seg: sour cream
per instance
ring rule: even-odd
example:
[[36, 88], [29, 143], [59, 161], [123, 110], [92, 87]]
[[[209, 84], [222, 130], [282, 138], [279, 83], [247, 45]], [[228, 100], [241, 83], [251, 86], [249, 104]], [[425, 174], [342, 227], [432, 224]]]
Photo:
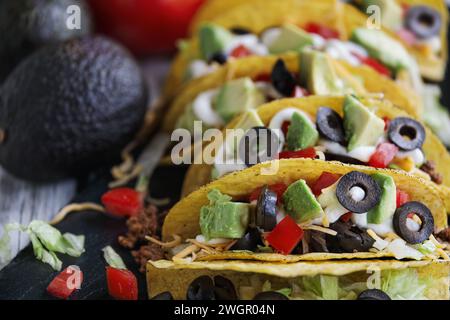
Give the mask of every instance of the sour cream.
[[273, 43], [279, 36], [281, 33], [281, 29], [277, 27], [275, 27], [265, 30], [261, 36], [261, 41], [266, 47], [270, 47]]
[[399, 151], [396, 155], [396, 157], [401, 159], [409, 157], [411, 157], [414, 162], [417, 166], [419, 166], [425, 162], [425, 157], [421, 149], [417, 148], [416, 149], [409, 151]]
[[197, 59], [191, 62], [189, 66], [189, 70], [188, 72], [190, 76], [191, 79], [199, 78], [200, 77], [209, 74], [213, 72], [217, 69], [217, 65], [215, 64], [209, 64], [203, 60]]
[[242, 45], [251, 50], [253, 54], [260, 55], [268, 55], [269, 53], [267, 48], [264, 44], [260, 42], [258, 37], [256, 35], [252, 34], [247, 34], [243, 35], [234, 36], [225, 50], [225, 52], [227, 55], [231, 53], [235, 48], [240, 46]]
[[202, 93], [197, 96], [193, 102], [192, 107], [193, 105], [193, 111], [196, 118], [202, 121], [207, 125], [213, 127], [219, 127], [224, 125], [225, 123], [223, 120], [216, 112], [213, 108], [213, 100], [216, 96], [218, 92], [218, 89], [212, 89]]
[[230, 241], [230, 239], [222, 238], [215, 238], [208, 240], [207, 241], [203, 235], [197, 235], [195, 239], [197, 241], [204, 244], [214, 245], [219, 244], [226, 243]]
[[376, 150], [376, 146], [361, 146], [349, 151], [343, 146], [339, 143], [322, 138], [319, 140], [318, 145], [325, 147], [326, 151], [336, 154], [341, 155], [347, 156], [364, 162], [368, 162], [370, 158]]

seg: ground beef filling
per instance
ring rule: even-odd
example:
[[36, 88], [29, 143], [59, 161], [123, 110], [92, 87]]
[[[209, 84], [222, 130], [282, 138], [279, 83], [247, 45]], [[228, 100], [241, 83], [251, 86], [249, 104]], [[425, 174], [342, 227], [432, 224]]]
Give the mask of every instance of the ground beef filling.
[[419, 168], [430, 176], [431, 180], [437, 184], [442, 184], [443, 178], [441, 174], [436, 171], [436, 165], [434, 161], [428, 160]]

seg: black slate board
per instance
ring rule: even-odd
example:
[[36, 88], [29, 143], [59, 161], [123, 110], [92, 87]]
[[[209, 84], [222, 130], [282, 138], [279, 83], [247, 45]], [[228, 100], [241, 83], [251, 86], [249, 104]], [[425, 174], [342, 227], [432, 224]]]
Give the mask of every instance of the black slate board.
[[[117, 219], [98, 212], [80, 212], [68, 215], [57, 227], [61, 232], [70, 232], [76, 234], [82, 234], [86, 235], [85, 247], [86, 251], [80, 258], [73, 258], [69, 256], [58, 254], [63, 263], [63, 268], [70, 265], [78, 265], [83, 272], [84, 280], [81, 289], [75, 292], [70, 298], [75, 300], [94, 299], [109, 299], [106, 282], [105, 271], [106, 264], [101, 249], [108, 245], [112, 246], [124, 260], [128, 268], [137, 276], [139, 284], [139, 299], [147, 299], [145, 275], [140, 273], [129, 251], [118, 246], [117, 237], [126, 232], [125, 219]], [[18, 254], [14, 260], [0, 272], [0, 300], [9, 299], [54, 299], [44, 291], [48, 285], [57, 274], [51, 267], [35, 259], [32, 248], [28, 246]], [[151, 182], [151, 196], [156, 198], [169, 197], [172, 203], [178, 199], [186, 167], [161, 167], [156, 170]], [[87, 187], [74, 198], [73, 202], [83, 202], [90, 201], [99, 202], [100, 197], [107, 188], [109, 180], [108, 174], [102, 173], [86, 181]]]

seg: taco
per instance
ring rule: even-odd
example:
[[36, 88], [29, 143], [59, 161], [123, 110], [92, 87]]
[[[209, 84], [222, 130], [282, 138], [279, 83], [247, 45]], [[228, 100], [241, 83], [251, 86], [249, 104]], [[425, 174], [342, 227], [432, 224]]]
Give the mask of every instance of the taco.
[[418, 91], [422, 85], [418, 65], [400, 42], [382, 30], [366, 29], [366, 17], [355, 10], [359, 19], [346, 12], [347, 5], [338, 1], [326, 0], [313, 1], [295, 0], [280, 1], [268, 0], [266, 1], [255, 1], [230, 9], [208, 23], [201, 25], [191, 40], [183, 43], [181, 51], [175, 59], [167, 82], [166, 93], [173, 93], [182, 83], [216, 71], [229, 61], [253, 55], [263, 56], [280, 54], [293, 51], [298, 51], [306, 47], [312, 47], [327, 53], [344, 64], [369, 66], [383, 76], [400, 80], [408, 87]]
[[[193, 192], [181, 200], [169, 211], [162, 228], [163, 241], [171, 241], [173, 237], [186, 241], [194, 246], [181, 253], [182, 258], [188, 255], [197, 260], [226, 260], [230, 259], [293, 262], [304, 260], [361, 259], [388, 257], [399, 259], [448, 259], [448, 255], [443, 251], [445, 244], [440, 243], [434, 236], [447, 227], [447, 217], [443, 201], [435, 187], [431, 182], [403, 172], [309, 159], [284, 159], [258, 164], [244, 170], [226, 175]], [[176, 254], [174, 260], [181, 256]]]
[[165, 260], [149, 261], [147, 265], [147, 282], [149, 298], [159, 300], [333, 300], [449, 300], [449, 264], [426, 261], [414, 262], [383, 261], [303, 262], [285, 264], [232, 261], [196, 262], [185, 264], [178, 264]]
[[[389, 101], [370, 98], [350, 96], [314, 96], [278, 100], [261, 106], [255, 110], [251, 110], [230, 122], [223, 132], [225, 142], [215, 155], [214, 165], [193, 164], [188, 171], [185, 180], [182, 194], [186, 195], [212, 180], [230, 172], [247, 168], [244, 162], [230, 161], [235, 157], [243, 136], [259, 132], [278, 136], [278, 154], [273, 154], [271, 158], [319, 158], [329, 161], [336, 160], [344, 163], [365, 165], [380, 168], [388, 168], [406, 171], [432, 181], [438, 185], [450, 186], [450, 155], [438, 138], [425, 126], [402, 110], [395, 107]], [[449, 200], [448, 188], [442, 188], [443, 198]], [[241, 132], [230, 131], [229, 137], [226, 136], [227, 129], [242, 129]], [[236, 139], [233, 134], [241, 133]]]
[[[425, 78], [436, 81], [443, 80], [447, 58], [447, 41], [448, 13], [445, 1], [439, 0], [372, 0], [359, 0], [352, 2], [357, 4], [357, 8], [363, 13], [367, 13], [374, 14], [374, 6], [378, 6], [379, 10], [379, 18], [383, 27], [390, 31], [391, 34], [396, 35], [418, 62], [421, 73]], [[346, 11], [348, 15], [354, 17], [358, 15], [355, 8], [346, 7]]]
[[205, 128], [221, 128], [235, 116], [249, 109], [253, 109], [266, 102], [286, 97], [312, 95], [334, 95], [351, 93], [361, 95], [372, 93], [383, 96], [412, 115], [417, 115], [421, 113], [420, 105], [413, 100], [415, 95], [406, 90], [402, 89], [392, 81], [379, 75], [368, 67], [354, 67], [350, 70], [338, 62], [321, 52], [306, 50], [300, 54], [292, 53], [283, 55], [282, 58], [272, 56], [260, 57], [256, 56], [232, 61], [216, 72], [191, 82], [173, 101], [163, 121], [162, 130], [169, 132], [177, 128], [185, 128], [192, 132], [194, 121], [201, 120]]

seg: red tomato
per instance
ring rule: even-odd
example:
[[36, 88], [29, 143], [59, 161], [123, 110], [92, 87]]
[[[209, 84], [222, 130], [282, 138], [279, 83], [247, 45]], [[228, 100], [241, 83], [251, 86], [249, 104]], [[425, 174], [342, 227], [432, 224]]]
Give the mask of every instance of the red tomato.
[[[283, 183], [278, 183], [269, 186], [269, 189], [277, 194], [277, 203], [280, 203], [282, 198], [282, 196], [287, 188], [287, 186]], [[260, 187], [261, 188], [257, 188], [250, 194], [249, 199], [250, 202], [258, 199], [259, 196], [262, 188]]]
[[340, 177], [340, 175], [327, 172], [323, 172], [319, 178], [315, 181], [311, 188], [311, 189], [314, 194], [314, 195], [318, 196], [322, 193], [322, 189], [326, 188], [334, 184]]
[[282, 124], [281, 129], [284, 135], [286, 136], [288, 131], [288, 129], [290, 125], [290, 121], [284, 121]]
[[351, 219], [352, 215], [352, 212], [347, 212], [347, 213], [341, 216], [340, 219], [343, 222], [347, 222]]
[[107, 192], [101, 197], [101, 201], [105, 208], [107, 212], [113, 215], [120, 216], [124, 216], [128, 217], [137, 215], [142, 210], [143, 204], [143, 199], [142, 194], [133, 189], [129, 188], [117, 188], [111, 190]]
[[271, 75], [269, 74], [260, 74], [256, 76], [254, 80], [256, 82], [260, 81], [263, 82], [271, 82]]
[[391, 77], [391, 71], [385, 66], [381, 63], [375, 59], [370, 57], [366, 57], [354, 52], [351, 53], [358, 58], [361, 62], [361, 63], [366, 65], [370, 67], [379, 73], [388, 77]]
[[138, 289], [137, 280], [134, 274], [128, 270], [123, 270], [110, 267], [106, 267], [106, 271], [108, 290], [110, 296], [118, 300], [138, 300]]
[[280, 252], [284, 254], [290, 254], [303, 237], [303, 231], [297, 224], [292, 217], [286, 216], [283, 220], [279, 222], [271, 232], [267, 235], [266, 239], [273, 248]]
[[397, 208], [401, 206], [410, 200], [409, 194], [402, 190], [397, 188], [396, 193], [396, 206]]
[[191, 19], [204, 0], [89, 0], [99, 31], [119, 40], [137, 55], [146, 55], [150, 53], [161, 52], [166, 52], [174, 49], [175, 41], [187, 35], [187, 29]]
[[384, 120], [385, 124], [384, 130], [387, 131], [389, 127], [390, 123], [391, 120], [387, 117], [385, 117], [387, 116], [383, 117], [383, 122]]
[[[83, 273], [78, 269], [72, 268], [74, 267], [69, 266], [60, 273], [51, 281], [46, 290], [52, 296], [61, 299], [66, 299], [77, 289], [77, 285], [81, 286], [81, 284], [83, 281]], [[80, 282], [78, 284], [71, 281], [70, 277], [73, 277]], [[78, 272], [78, 274], [74, 273]]]
[[304, 28], [304, 30], [310, 33], [318, 34], [319, 35], [326, 39], [339, 39], [339, 32], [328, 27], [317, 23], [312, 22], [307, 24]]
[[314, 148], [312, 147], [301, 150], [295, 151], [283, 151], [279, 153], [279, 158], [281, 159], [300, 158], [315, 158], [316, 156], [316, 152]]
[[252, 53], [247, 47], [243, 45], [239, 45], [230, 52], [230, 56], [234, 57], [235, 58], [241, 58], [246, 57], [252, 55]]
[[369, 160], [368, 165], [372, 167], [379, 168], [386, 168], [389, 164], [394, 158], [398, 151], [398, 149], [394, 144], [388, 143], [381, 143], [377, 148], [375, 152], [371, 157]]

